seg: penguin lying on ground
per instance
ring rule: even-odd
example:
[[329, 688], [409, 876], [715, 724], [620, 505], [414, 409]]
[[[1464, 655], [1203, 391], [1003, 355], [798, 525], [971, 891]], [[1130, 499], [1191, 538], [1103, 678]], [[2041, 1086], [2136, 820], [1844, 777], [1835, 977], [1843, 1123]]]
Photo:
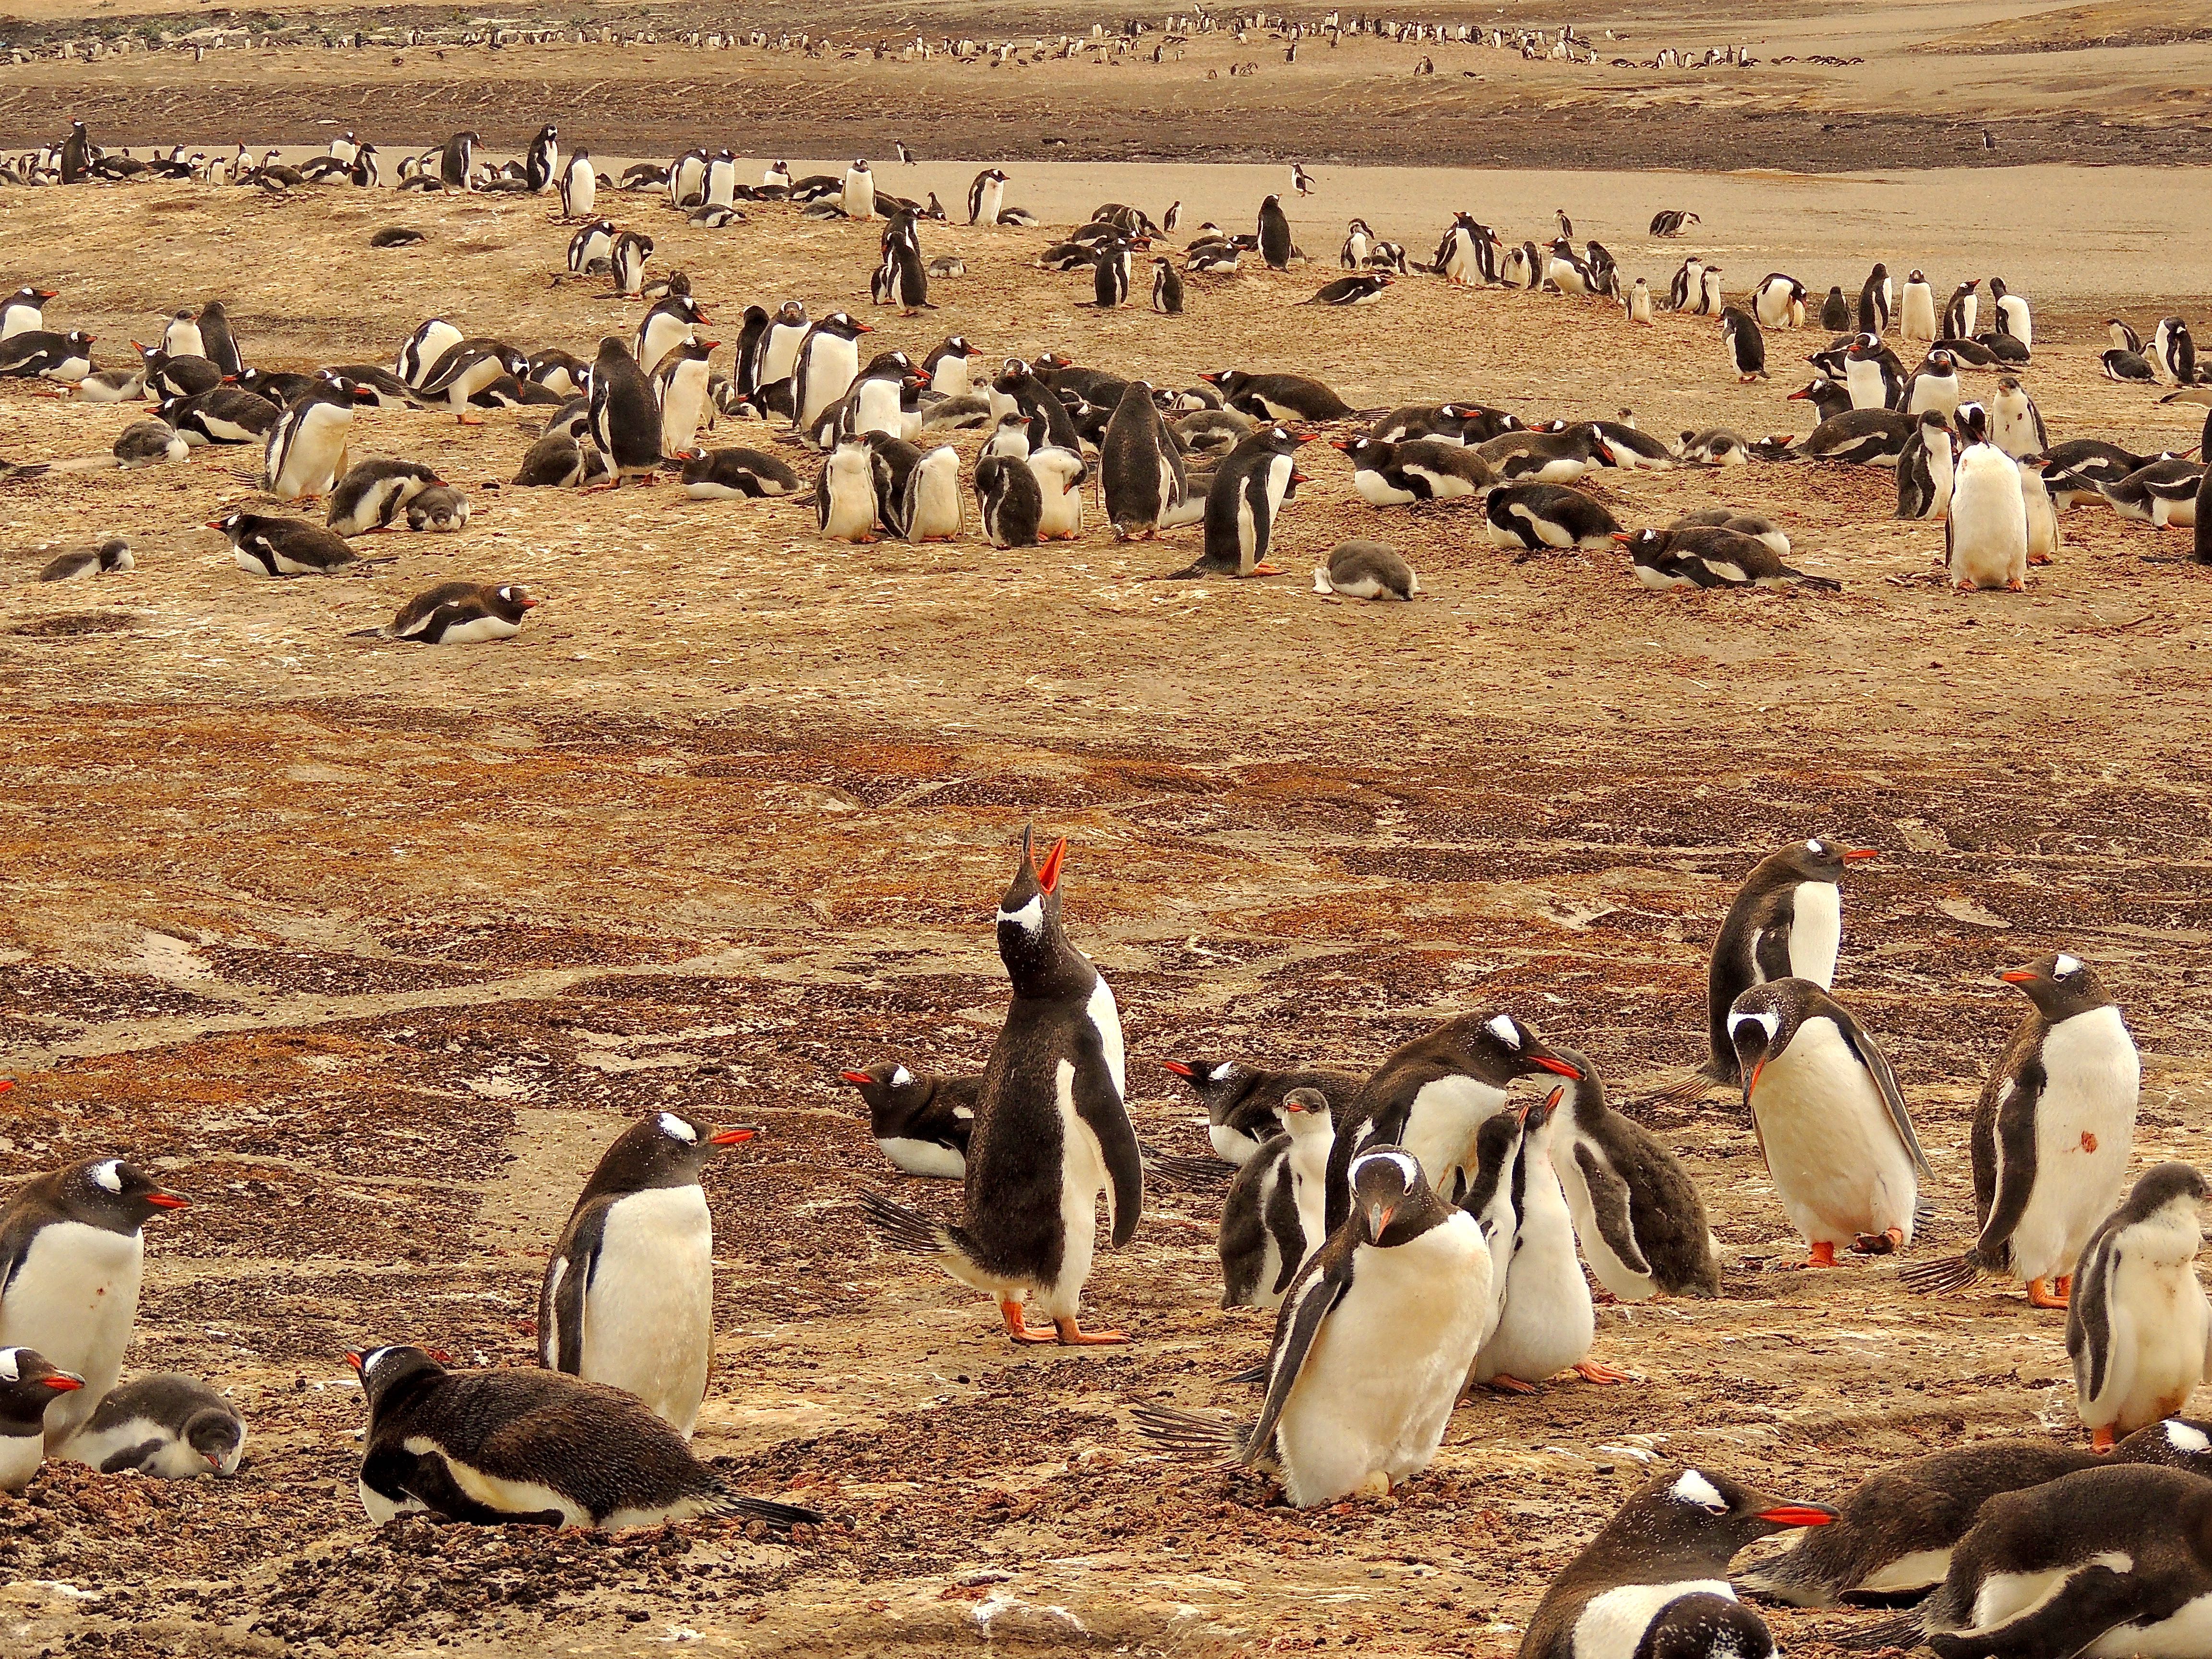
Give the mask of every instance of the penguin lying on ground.
[[87, 576], [126, 572], [136, 567], [128, 539], [112, 537], [96, 545], [74, 549], [60, 553], [40, 569], [38, 580], [42, 582], [74, 580]]
[[511, 638], [520, 632], [524, 616], [542, 602], [520, 584], [493, 586], [458, 580], [434, 585], [408, 601], [388, 625], [355, 632], [348, 637], [374, 638], [427, 645], [453, 645], [494, 641]]
[[1841, 592], [1840, 581], [1812, 575], [1786, 565], [1765, 541], [1721, 526], [1695, 526], [1677, 529], [1649, 529], [1615, 537], [1628, 550], [1639, 580], [1648, 586], [1765, 587], [1802, 586], [1824, 592]]
[[1353, 599], [1409, 600], [1422, 592], [1417, 576], [1409, 562], [1396, 550], [1380, 542], [1354, 538], [1341, 542], [1329, 553], [1327, 563], [1315, 567], [1315, 592], [1318, 594], [1339, 594]]
[[1595, 500], [1566, 485], [1542, 483], [1522, 483], [1497, 487], [1490, 491], [1484, 507], [1491, 541], [1502, 547], [1520, 548], [1529, 551], [1573, 549], [1594, 550], [1609, 546], [1622, 529], [1608, 510]]
[[721, 1478], [695, 1459], [684, 1438], [627, 1393], [552, 1370], [515, 1368], [454, 1373], [422, 1348], [380, 1346], [346, 1355], [360, 1376], [370, 1417], [357, 1488], [364, 1508], [375, 1525], [410, 1512], [477, 1524], [526, 1523], [619, 1530], [706, 1516], [734, 1516], [784, 1529], [823, 1519], [811, 1510], [732, 1493]]
[[1324, 422], [1346, 418], [1357, 411], [1320, 380], [1291, 374], [1257, 374], [1235, 369], [1206, 372], [1200, 378], [1218, 389], [1229, 404], [1262, 421], [1282, 422], [1299, 419]]
[[237, 1472], [246, 1434], [245, 1421], [230, 1404], [198, 1379], [177, 1374], [161, 1374], [136, 1379], [109, 1392], [78, 1434], [62, 1449], [62, 1455], [111, 1474], [130, 1471], [162, 1479], [184, 1480]]
[[1474, 1218], [1437, 1198], [1414, 1158], [1401, 1148], [1378, 1145], [1352, 1161], [1348, 1171], [1347, 1218], [1294, 1279], [1278, 1316], [1261, 1413], [1250, 1425], [1154, 1406], [1137, 1408], [1138, 1426], [1149, 1438], [1177, 1453], [1227, 1458], [1280, 1476], [1285, 1501], [1305, 1509], [1361, 1492], [1382, 1492], [1426, 1468], [1442, 1439], [1489, 1304], [1492, 1259]]
[[1757, 1616], [1738, 1603], [1728, 1576], [1730, 1561], [1747, 1543], [1782, 1530], [1830, 1524], [1836, 1514], [1826, 1506], [1773, 1499], [1711, 1469], [1691, 1468], [1656, 1477], [1634, 1493], [1585, 1548], [1554, 1577], [1531, 1618], [1519, 1650], [1519, 1659], [1685, 1659], [1685, 1656], [1764, 1659], [1773, 1652], [1772, 1639]]
[[864, 1070], [844, 1070], [840, 1077], [858, 1090], [869, 1109], [871, 1133], [886, 1158], [904, 1174], [941, 1179], [963, 1179], [982, 1079], [979, 1077], [950, 1078], [916, 1073], [897, 1061], [881, 1061]]
[[1310, 1255], [1324, 1243], [1327, 1169], [1333, 1138], [1329, 1103], [1317, 1090], [1301, 1088], [1286, 1092], [1280, 1105], [1283, 1132], [1272, 1138], [1237, 1171], [1224, 1200], [1218, 1248], [1224, 1275], [1223, 1306], [1279, 1307], [1285, 1291]]
[[2075, 1374], [2078, 1413], [2100, 1451], [2116, 1438], [2182, 1410], [2197, 1386], [2212, 1370], [2212, 1310], [2195, 1267], [2212, 1191], [2195, 1170], [2182, 1162], [2165, 1162], [2139, 1178], [2125, 1202], [2098, 1227], [2075, 1267], [2067, 1328], [2067, 1345]]

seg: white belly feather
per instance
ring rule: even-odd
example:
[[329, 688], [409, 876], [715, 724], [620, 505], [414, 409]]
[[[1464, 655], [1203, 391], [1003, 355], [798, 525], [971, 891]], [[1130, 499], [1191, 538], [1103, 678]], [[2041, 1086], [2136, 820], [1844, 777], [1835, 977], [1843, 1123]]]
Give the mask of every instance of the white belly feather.
[[1570, 1647], [1575, 1659], [1632, 1659], [1648, 1627], [1667, 1606], [1688, 1595], [1705, 1594], [1736, 1601], [1732, 1585], [1725, 1580], [1683, 1580], [1661, 1584], [1626, 1584], [1603, 1591], [1586, 1603], [1573, 1628]]
[[1814, 1018], [1800, 1027], [1784, 1051], [1767, 1060], [1750, 1101], [1778, 1196], [1792, 1222], [1808, 1243], [1848, 1244], [1857, 1236], [1899, 1229], [1909, 1244], [1913, 1232], [1917, 1173], [1873, 1079], [1850, 1050], [1832, 1020]]
[[1826, 989], [1832, 989], [1840, 944], [1840, 906], [1838, 884], [1832, 882], [1801, 881], [1792, 891], [1793, 915], [1789, 944], [1790, 973], [1793, 976], [1809, 980]]
[[46, 1444], [57, 1449], [89, 1419], [101, 1399], [115, 1387], [135, 1320], [143, 1263], [143, 1239], [138, 1233], [125, 1235], [75, 1222], [56, 1222], [40, 1229], [21, 1267], [0, 1299], [0, 1346], [33, 1347], [56, 1365], [83, 1377], [84, 1387], [59, 1396], [48, 1408], [45, 1419]]
[[629, 1392], [685, 1437], [692, 1433], [703, 1397], [713, 1343], [712, 1224], [702, 1188], [695, 1185], [648, 1189], [623, 1197], [607, 1209], [594, 1276], [586, 1293], [580, 1376]]
[[2036, 1123], [2036, 1176], [2029, 1200], [2012, 1237], [2013, 1263], [2016, 1277], [2027, 1280], [2071, 1273], [2089, 1237], [2117, 1205], [2126, 1182], [2140, 1089], [2140, 1058], [2117, 1007], [2108, 1005], [2064, 1020], [2047, 1032], [2042, 1051], [2047, 1081], [2038, 1107]]

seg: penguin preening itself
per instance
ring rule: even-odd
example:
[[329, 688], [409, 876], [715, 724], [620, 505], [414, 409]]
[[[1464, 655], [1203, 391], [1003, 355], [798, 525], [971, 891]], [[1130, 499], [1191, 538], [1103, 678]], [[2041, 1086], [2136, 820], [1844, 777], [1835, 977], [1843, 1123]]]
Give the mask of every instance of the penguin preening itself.
[[1737, 998], [1728, 1021], [1743, 1081], [1743, 1094], [1778, 1201], [1811, 1249], [1809, 1266], [1835, 1267], [1835, 1245], [1845, 1243], [1862, 1254], [1886, 1254], [1908, 1246], [1921, 1215], [1919, 1182], [1932, 1178], [1893, 1069], [1856, 1018], [1812, 980], [1788, 976], [1754, 986]]
[[859, 1091], [869, 1110], [871, 1133], [887, 1159], [902, 1173], [930, 1178], [963, 1180], [981, 1085], [981, 1077], [947, 1078], [915, 1073], [902, 1062], [883, 1060], [865, 1070], [844, 1070], [839, 1076]]
[[584, 1187], [550, 1259], [541, 1289], [538, 1319], [539, 1359], [545, 1367], [621, 1389], [633, 1395], [688, 1441], [703, 1401], [713, 1339], [712, 1222], [700, 1176], [718, 1150], [754, 1139], [755, 1128], [711, 1129], [700, 1120], [674, 1109], [659, 1109], [632, 1123], [608, 1148]]
[[228, 1402], [195, 1377], [167, 1373], [137, 1378], [109, 1392], [78, 1434], [62, 1450], [62, 1455], [110, 1474], [133, 1471], [157, 1479], [183, 1480], [236, 1474], [246, 1432], [244, 1420]]
[[2090, 1659], [2194, 1659], [2204, 1651], [2203, 1631], [2212, 1616], [2212, 1482], [2179, 1468], [2107, 1465], [2063, 1475], [2035, 1487], [1996, 1494], [1988, 1499], [1954, 1551], [1944, 1580], [1917, 1610], [1852, 1632], [1853, 1645], [1928, 1648], [1942, 1659], [2038, 1659], [2060, 1652]]
[[1552, 1157], [1584, 1256], [1600, 1283], [1622, 1301], [1644, 1301], [1660, 1292], [1710, 1297], [1720, 1294], [1721, 1273], [1702, 1197], [1680, 1160], [1650, 1132], [1611, 1107], [1589, 1060], [1572, 1048], [1560, 1047], [1555, 1054], [1582, 1074], [1559, 1085], [1551, 1110]]
[[627, 1393], [553, 1370], [515, 1368], [455, 1373], [421, 1347], [388, 1346], [347, 1352], [360, 1376], [370, 1417], [357, 1488], [365, 1510], [376, 1525], [410, 1512], [477, 1524], [526, 1523], [617, 1530], [706, 1516], [758, 1519], [780, 1530], [823, 1520], [817, 1511], [732, 1493], [720, 1476], [694, 1458], [684, 1438]]
[[1281, 1129], [1280, 1107], [1291, 1091], [1303, 1088], [1320, 1091], [1330, 1103], [1347, 1103], [1366, 1084], [1366, 1074], [1323, 1068], [1304, 1068], [1279, 1072], [1232, 1061], [1171, 1058], [1162, 1062], [1165, 1070], [1184, 1080], [1207, 1110], [1208, 1137], [1218, 1157], [1240, 1168]]
[[[1077, 1318], [1080, 1295], [1091, 1267], [1097, 1200], [1106, 1199], [1112, 1243], [1118, 1249], [1133, 1237], [1141, 1212], [1143, 1164], [1126, 1106], [1125, 1052], [1117, 1006], [1110, 988], [1063, 930], [1059, 882], [1067, 843], [1057, 842], [1039, 866], [1032, 861], [1032, 833], [1025, 829], [1020, 864], [996, 914], [997, 941], [1014, 996], [986, 1066], [967, 1160], [964, 1224], [947, 1227], [871, 1194], [862, 1199], [869, 1218], [898, 1247], [933, 1256], [951, 1277], [994, 1295], [1009, 1334], [1018, 1342], [1116, 1343], [1128, 1340], [1119, 1332], [1084, 1332]], [[1051, 1320], [1049, 1329], [1028, 1325], [1025, 1302]]]
[[185, 1207], [187, 1201], [124, 1160], [111, 1158], [79, 1162], [17, 1185], [0, 1210], [0, 1347], [34, 1348], [52, 1364], [82, 1379], [83, 1386], [49, 1408], [46, 1419], [46, 1444], [56, 1450], [87, 1421], [119, 1377], [122, 1358], [135, 1322], [143, 1255], [143, 1225], [157, 1213]]
[[427, 645], [457, 645], [510, 639], [519, 633], [526, 614], [543, 602], [518, 583], [498, 586], [457, 580], [437, 584], [410, 599], [386, 626], [356, 632], [349, 637], [369, 637]]
[[2124, 1202], [2097, 1229], [2076, 1264], [2067, 1323], [2067, 1345], [2075, 1376], [2078, 1413], [2100, 1451], [2111, 1446], [2115, 1439], [2182, 1410], [2198, 1383], [2212, 1370], [2212, 1310], [2195, 1269], [2212, 1188], [2187, 1164], [2166, 1161], [2143, 1174]]
[[1519, 1650], [1519, 1659], [1684, 1659], [1694, 1654], [1765, 1659], [1773, 1646], [1761, 1620], [1738, 1603], [1728, 1574], [1732, 1558], [1753, 1540], [1791, 1528], [1827, 1526], [1836, 1516], [1827, 1506], [1773, 1499], [1710, 1468], [1690, 1468], [1658, 1476], [1635, 1492], [1586, 1547], [1554, 1577], [1532, 1617]]
[[2075, 1265], [2096, 1228], [2116, 1206], [2124, 1188], [2132, 1146], [2140, 1086], [2140, 1058], [2118, 1009], [2088, 963], [2063, 952], [1998, 976], [2025, 992], [2033, 1005], [1992, 1068], [1975, 1110], [1970, 1143], [1979, 1234], [1973, 1246], [1952, 1262], [1923, 1264], [1899, 1275], [1909, 1289], [1922, 1292], [1962, 1288], [1984, 1269], [2024, 1281], [2031, 1306], [2065, 1308]]
[[327, 526], [339, 535], [349, 537], [364, 534], [392, 524], [416, 495], [444, 482], [433, 469], [421, 463], [380, 458], [362, 461], [351, 466], [331, 489], [326, 520]]
[[2200, 1475], [2212, 1475], [2212, 1437], [2204, 1425], [2168, 1418], [2130, 1435], [2107, 1454], [2033, 1435], [1993, 1437], [1909, 1460], [1868, 1478], [1844, 1499], [1833, 1525], [1806, 1534], [1786, 1552], [1760, 1559], [1739, 1577], [1746, 1588], [1797, 1607], [1826, 1607], [1848, 1595], [1907, 1595], [1942, 1583], [1959, 1542], [1972, 1529], [1984, 1504], [2001, 1493], [2028, 1490], [2082, 1470], [2130, 1463], [2185, 1469]]
[[82, 1389], [84, 1379], [58, 1366], [29, 1346], [0, 1347], [0, 1491], [21, 1494], [42, 1467], [46, 1448], [45, 1417], [58, 1398]]
[[1224, 1275], [1223, 1306], [1278, 1307], [1299, 1269], [1325, 1240], [1327, 1166], [1333, 1141], [1329, 1102], [1318, 1090], [1302, 1088], [1286, 1091], [1279, 1103], [1283, 1132], [1270, 1139], [1237, 1170], [1224, 1198], [1218, 1247]]
[[1347, 1168], [1346, 1218], [1294, 1279], [1278, 1315], [1261, 1415], [1249, 1425], [1164, 1407], [1139, 1407], [1136, 1419], [1147, 1437], [1176, 1452], [1230, 1459], [1279, 1475], [1287, 1503], [1305, 1509], [1358, 1493], [1380, 1493], [1428, 1468], [1440, 1443], [1490, 1304], [1493, 1264], [1476, 1220], [1436, 1195], [1414, 1158], [1401, 1147], [1376, 1145]]

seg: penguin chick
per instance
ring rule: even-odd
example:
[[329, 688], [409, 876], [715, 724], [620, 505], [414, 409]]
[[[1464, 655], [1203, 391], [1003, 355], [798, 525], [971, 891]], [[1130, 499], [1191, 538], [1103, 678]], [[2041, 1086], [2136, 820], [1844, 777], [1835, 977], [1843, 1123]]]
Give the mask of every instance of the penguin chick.
[[1326, 1176], [1333, 1136], [1328, 1101], [1319, 1091], [1301, 1088], [1285, 1093], [1279, 1107], [1284, 1128], [1237, 1172], [1224, 1199], [1218, 1247], [1224, 1273], [1223, 1306], [1279, 1307], [1285, 1293], [1306, 1260], [1325, 1241]]
[[83, 1428], [62, 1449], [62, 1455], [111, 1474], [129, 1470], [162, 1479], [182, 1480], [236, 1473], [246, 1433], [244, 1420], [228, 1402], [196, 1378], [172, 1373], [140, 1377], [108, 1393]]
[[122, 538], [112, 538], [94, 547], [73, 549], [58, 555], [40, 569], [38, 580], [42, 582], [59, 581], [132, 570], [136, 566], [128, 540]]
[[1380, 542], [1355, 538], [1342, 541], [1329, 553], [1327, 564], [1315, 567], [1315, 593], [1318, 594], [1339, 593], [1353, 599], [1409, 600], [1422, 592], [1412, 565], [1396, 550]]
[[440, 485], [423, 490], [407, 505], [407, 517], [410, 531], [451, 533], [463, 530], [470, 520], [470, 508], [466, 498], [451, 487]]
[[2203, 1177], [2187, 1164], [2169, 1161], [2154, 1166], [2138, 1180], [2125, 1202], [2102, 1223], [2075, 1266], [2066, 1340], [2076, 1378], [2078, 1412], [2100, 1451], [2112, 1446], [2115, 1438], [2180, 1410], [2212, 1365], [2212, 1310], [2194, 1267], [2203, 1240], [2205, 1206], [2212, 1194]]

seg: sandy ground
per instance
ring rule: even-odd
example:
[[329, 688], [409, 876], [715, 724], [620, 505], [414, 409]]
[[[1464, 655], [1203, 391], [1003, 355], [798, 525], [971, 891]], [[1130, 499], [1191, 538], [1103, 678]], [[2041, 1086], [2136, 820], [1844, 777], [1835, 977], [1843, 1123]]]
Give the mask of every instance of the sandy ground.
[[[0, 825], [10, 898], [0, 998], [6, 1172], [127, 1152], [198, 1200], [155, 1228], [132, 1369], [185, 1368], [233, 1389], [254, 1426], [240, 1479], [179, 1490], [58, 1469], [0, 1512], [0, 1650], [29, 1653], [940, 1653], [1093, 1645], [1141, 1652], [1509, 1653], [1546, 1580], [1638, 1478], [1641, 1455], [1694, 1458], [1814, 1500], [1893, 1459], [1978, 1435], [2072, 1427], [2060, 1321], [1994, 1289], [1933, 1304], [1907, 1299], [1884, 1264], [1802, 1272], [1738, 1109], [1646, 1114], [1698, 1176], [1731, 1261], [1723, 1300], [1603, 1310], [1598, 1355], [1643, 1378], [1466, 1407], [1431, 1472], [1394, 1499], [1304, 1516], [1269, 1506], [1256, 1480], [1153, 1460], [1127, 1424], [1140, 1401], [1237, 1407], [1267, 1322], [1220, 1310], [1207, 1200], [1156, 1191], [1133, 1246], [1101, 1258], [1090, 1304], [1140, 1339], [1122, 1352], [1013, 1352], [978, 1298], [868, 1241], [854, 1200], [872, 1187], [950, 1214], [958, 1194], [890, 1176], [836, 1070], [890, 1054], [951, 1070], [981, 1062], [1005, 996], [988, 926], [1023, 823], [1071, 837], [1067, 918], [1121, 997], [1141, 1132], [1183, 1152], [1203, 1144], [1161, 1059], [1190, 1052], [1364, 1064], [1448, 1014], [1502, 1006], [1589, 1052], [1624, 1099], [1641, 1099], [1698, 1056], [1703, 949], [1740, 873], [1772, 845], [1824, 829], [1885, 850], [1850, 883], [1840, 989], [1892, 1054], [1942, 1179], [1926, 1257], [1966, 1236], [1966, 1114], [2019, 1003], [1991, 973], [2063, 945], [2108, 974], [2148, 1055], [2138, 1158], [2202, 1157], [2211, 963], [2198, 653], [2211, 592], [2165, 534], [2084, 507], [2027, 593], [1955, 598], [1929, 578], [1940, 528], [1893, 523], [1887, 474], [1789, 468], [1607, 476], [1600, 493], [1632, 526], [1720, 501], [1777, 515], [1841, 597], [1646, 595], [1612, 558], [1507, 559], [1454, 510], [1370, 510], [1325, 445], [1279, 532], [1293, 573], [1347, 533], [1381, 534], [1409, 553], [1431, 596], [1409, 607], [1323, 603], [1302, 581], [1158, 582], [1194, 546], [827, 546], [801, 504], [495, 491], [529, 441], [522, 421], [368, 412], [356, 448], [428, 459], [472, 489], [477, 517], [461, 538], [381, 539], [368, 575], [275, 583], [241, 574], [201, 521], [256, 495], [236, 450], [151, 473], [44, 478], [0, 492]], [[613, 1540], [368, 1526], [353, 1493], [362, 1412], [338, 1350], [367, 1339], [434, 1342], [470, 1363], [525, 1364], [542, 1257], [588, 1167], [627, 1116], [667, 1100], [768, 1132], [714, 1170], [719, 1356], [699, 1443], [744, 1489], [817, 1504], [831, 1522], [790, 1548], [714, 1526]], [[1086, 285], [1028, 265], [1045, 233], [929, 232], [969, 265], [926, 322], [875, 313], [878, 341], [919, 349], [957, 329], [994, 353], [1054, 348], [1170, 382], [1228, 362], [1318, 371], [1362, 407], [1455, 395], [1573, 416], [1633, 405], [1651, 428], [1806, 429], [1775, 338], [1776, 382], [1739, 388], [1702, 319], [1633, 334], [1607, 308], [1408, 281], [1365, 312], [1293, 310], [1321, 271], [1196, 283], [1186, 318], [1079, 309]], [[555, 283], [567, 234], [534, 201], [409, 201], [430, 247], [372, 257], [391, 200], [149, 189], [0, 197], [14, 267], [64, 290], [50, 315], [117, 342], [217, 291], [257, 362], [289, 367], [385, 356], [425, 313], [579, 350], [637, 315], [597, 283]], [[722, 322], [750, 299], [864, 307], [873, 232], [762, 213], [719, 235], [636, 210]], [[2186, 446], [2199, 421], [2094, 374], [2101, 303], [2052, 304], [2030, 380], [2056, 434]], [[449, 576], [527, 581], [550, 601], [507, 646], [419, 652], [345, 638]], [[100, 453], [130, 415], [0, 390], [0, 456]], [[122, 531], [139, 550], [137, 573], [59, 590], [29, 581], [50, 544]], [[1784, 1650], [1826, 1653], [1837, 1617], [1775, 1614]], [[1806, 279], [1856, 281], [1873, 249], [1848, 241]]]

